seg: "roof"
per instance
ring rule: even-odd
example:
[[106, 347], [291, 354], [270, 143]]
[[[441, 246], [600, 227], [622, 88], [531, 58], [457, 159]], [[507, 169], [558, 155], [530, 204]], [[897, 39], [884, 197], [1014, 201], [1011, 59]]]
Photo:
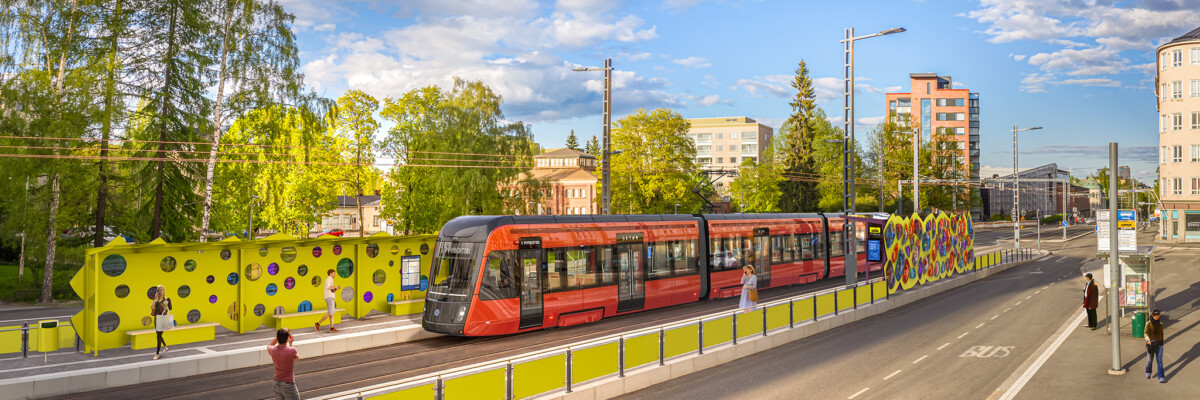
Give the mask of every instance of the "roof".
[[[517, 224], [594, 223], [642, 222], [663, 221], [686, 221], [764, 219], [820, 218], [822, 214], [656, 214], [634, 215], [530, 215], [526, 216], [470, 215], [457, 217], [447, 222], [439, 231], [439, 240], [447, 240], [467, 242], [485, 242], [491, 231], [500, 226]], [[842, 214], [834, 213], [823, 214], [830, 218], [838, 218]]]
[[549, 151], [535, 156], [532, 158], [546, 158], [569, 157], [574, 157], [595, 159], [595, 156], [585, 152], [568, 148], [558, 149]]
[[561, 181], [598, 181], [598, 178], [590, 171], [579, 168], [567, 169], [551, 169], [535, 168], [530, 171], [534, 179], [552, 182]]
[[1199, 27], [1181, 36], [1176, 38], [1169, 42], [1163, 45], [1164, 46], [1180, 42], [1191, 41], [1196, 40], [1200, 40], [1200, 27]]
[[[336, 207], [357, 207], [358, 204], [353, 196], [338, 196], [336, 203]], [[381, 199], [381, 196], [375, 195], [369, 195], [365, 196], [361, 196], [361, 206], [371, 206], [378, 205]]]

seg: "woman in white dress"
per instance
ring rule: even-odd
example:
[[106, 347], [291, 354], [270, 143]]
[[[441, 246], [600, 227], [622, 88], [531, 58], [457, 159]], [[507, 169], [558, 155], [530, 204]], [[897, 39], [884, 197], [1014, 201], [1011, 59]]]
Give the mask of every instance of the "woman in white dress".
[[749, 312], [756, 306], [757, 300], [757, 295], [755, 300], [750, 300], [750, 291], [757, 291], [757, 278], [755, 274], [755, 269], [749, 265], [743, 266], [743, 275], [741, 279], [742, 288], [740, 300], [740, 306], [745, 312]]
[[166, 343], [163, 337], [163, 332], [173, 327], [173, 319], [170, 313], [172, 309], [171, 299], [165, 296], [165, 288], [161, 285], [157, 286], [151, 311], [154, 318], [157, 339], [156, 352], [153, 359], [156, 360], [160, 358], [160, 352], [164, 352], [167, 350]]

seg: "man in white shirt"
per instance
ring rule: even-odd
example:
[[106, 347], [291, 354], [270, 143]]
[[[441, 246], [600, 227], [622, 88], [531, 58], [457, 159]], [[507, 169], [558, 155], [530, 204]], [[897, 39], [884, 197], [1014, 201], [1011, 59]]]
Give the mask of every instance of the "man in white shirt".
[[324, 301], [325, 299], [327, 313], [317, 322], [315, 326], [318, 333], [320, 332], [320, 327], [321, 323], [328, 319], [330, 324], [330, 332], [338, 332], [339, 330], [333, 326], [333, 319], [335, 312], [336, 305], [335, 302], [335, 294], [339, 287], [334, 284], [333, 276], [336, 270], [332, 269], [329, 269], [323, 286], [324, 290]]

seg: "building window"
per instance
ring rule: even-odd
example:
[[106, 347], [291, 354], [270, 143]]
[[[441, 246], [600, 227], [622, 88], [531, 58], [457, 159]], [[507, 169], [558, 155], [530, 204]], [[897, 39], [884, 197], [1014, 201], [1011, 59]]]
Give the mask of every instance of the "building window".
[[931, 82], [927, 82], [926, 93], [931, 93], [932, 89], [931, 84]]
[[1182, 195], [1182, 186], [1183, 186], [1182, 182], [1182, 178], [1173, 178], [1172, 181], [1173, 181], [1173, 185], [1172, 194], [1177, 195]]
[[1173, 81], [1171, 84], [1172, 91], [1171, 92], [1173, 99], [1181, 99], [1183, 96], [1183, 90], [1182, 81]]
[[1190, 97], [1200, 97], [1200, 79], [1194, 79], [1190, 81]]
[[1196, 47], [1190, 48], [1190, 59], [1191, 65], [1200, 65], [1200, 48]]
[[1169, 126], [1169, 122], [1168, 117], [1166, 114], [1162, 114], [1161, 117], [1160, 128], [1160, 132], [1165, 132]]
[[741, 132], [741, 138], [744, 140], [757, 140], [758, 136], [758, 132]]
[[1183, 159], [1182, 145], [1176, 145], [1172, 147], [1172, 163], [1181, 163]]
[[1192, 112], [1191, 115], [1191, 129], [1196, 130], [1200, 130], [1200, 112]]
[[723, 139], [723, 133], [717, 133], [716, 135], [716, 139]]
[[731, 132], [729, 136], [730, 139], [737, 139], [738, 137], [738, 132]]
[[1190, 194], [1195, 195], [1200, 194], [1200, 178], [1191, 178], [1191, 190]]
[[1172, 113], [1172, 130], [1182, 130], [1183, 126], [1183, 118], [1182, 113]]
[[1182, 66], [1183, 55], [1181, 49], [1177, 49], [1172, 51], [1172, 67], [1178, 67]]
[[1200, 145], [1191, 145], [1190, 150], [1191, 148], [1191, 162], [1200, 162]]
[[745, 152], [757, 152], [757, 144], [743, 144], [742, 147], [742, 151]]
[[721, 157], [717, 157], [716, 159], [716, 163], [720, 164], [723, 163], [723, 158]]
[[1162, 56], [1162, 60], [1160, 64], [1160, 69], [1165, 70], [1168, 64], [1169, 58], [1168, 53], [1163, 51]]
[[936, 105], [940, 107], [960, 107], [964, 105], [964, 99], [960, 98], [941, 98], [936, 100]]
[[730, 157], [730, 163], [736, 165], [737, 163], [737, 157]]
[[709, 145], [698, 145], [696, 148], [698, 153], [706, 153], [711, 152], [713, 146]]

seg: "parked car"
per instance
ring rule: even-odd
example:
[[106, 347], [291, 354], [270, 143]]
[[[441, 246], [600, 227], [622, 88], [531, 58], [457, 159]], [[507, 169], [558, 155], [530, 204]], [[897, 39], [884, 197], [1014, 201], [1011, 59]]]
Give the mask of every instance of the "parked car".
[[340, 237], [344, 236], [344, 231], [341, 229], [329, 228], [323, 230], [317, 235], [318, 237], [324, 235], [330, 235]]

